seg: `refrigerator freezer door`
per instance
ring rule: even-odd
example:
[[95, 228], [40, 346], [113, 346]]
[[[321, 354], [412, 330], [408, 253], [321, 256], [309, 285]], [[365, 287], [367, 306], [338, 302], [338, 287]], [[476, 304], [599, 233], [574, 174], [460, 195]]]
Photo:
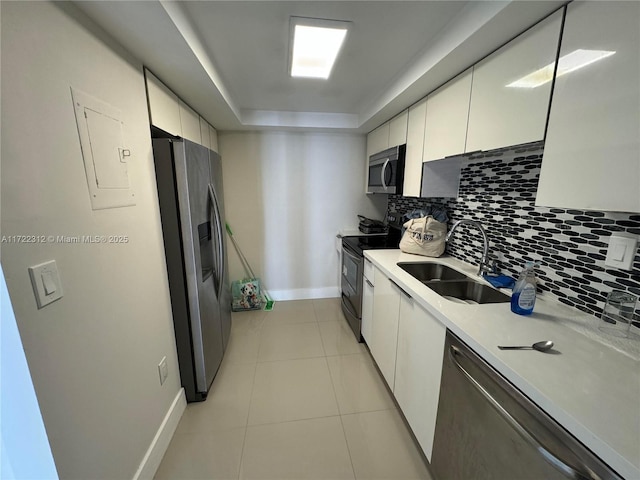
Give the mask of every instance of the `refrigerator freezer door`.
[[213, 279], [218, 277], [217, 264], [212, 253], [212, 245], [215, 226], [211, 225], [211, 214], [208, 187], [211, 174], [208, 149], [184, 139], [182, 143], [176, 141], [175, 162], [184, 256], [191, 326], [196, 387], [198, 392], [207, 392], [222, 360], [223, 350], [220, 310]]
[[211, 181], [218, 207], [221, 236], [221, 277], [220, 279], [221, 285], [219, 301], [220, 307], [220, 319], [222, 331], [222, 339], [225, 350], [230, 336], [231, 320], [231, 294], [227, 253], [227, 240], [225, 224], [223, 181], [222, 164], [221, 157], [215, 152], [211, 150], [209, 151], [211, 170]]

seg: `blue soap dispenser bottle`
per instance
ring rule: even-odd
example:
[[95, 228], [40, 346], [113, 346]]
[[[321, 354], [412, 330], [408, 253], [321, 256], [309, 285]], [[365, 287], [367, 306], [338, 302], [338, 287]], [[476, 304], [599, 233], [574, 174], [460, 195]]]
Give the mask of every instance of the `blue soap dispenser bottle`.
[[525, 267], [514, 286], [511, 301], [511, 311], [520, 315], [530, 315], [533, 311], [536, 298], [536, 281], [534, 269], [535, 266], [535, 262], [526, 262]]

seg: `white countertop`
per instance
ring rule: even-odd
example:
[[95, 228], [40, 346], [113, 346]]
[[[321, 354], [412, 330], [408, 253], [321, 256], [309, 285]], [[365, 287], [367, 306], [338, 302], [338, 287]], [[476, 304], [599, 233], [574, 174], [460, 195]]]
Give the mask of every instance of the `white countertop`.
[[[520, 316], [511, 312], [509, 303], [476, 305], [460, 304], [443, 298], [397, 266], [397, 262], [435, 262], [447, 265], [477, 279], [477, 267], [450, 257], [431, 258], [403, 253], [399, 250], [367, 250], [364, 255], [402, 288], [511, 382], [622, 476], [628, 480], [640, 480], [640, 360], [633, 348], [623, 351], [579, 331], [582, 325], [592, 322], [593, 317], [539, 294], [532, 316]], [[541, 340], [552, 340], [555, 344], [553, 353], [543, 353], [532, 350], [499, 350], [496, 345], [528, 345]]]

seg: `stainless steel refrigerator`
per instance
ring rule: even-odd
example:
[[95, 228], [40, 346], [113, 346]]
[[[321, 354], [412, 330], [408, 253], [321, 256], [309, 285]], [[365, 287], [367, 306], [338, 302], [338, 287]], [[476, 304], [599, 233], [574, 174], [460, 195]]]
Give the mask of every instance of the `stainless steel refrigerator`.
[[207, 148], [184, 139], [153, 138], [153, 149], [168, 275], [181, 380], [188, 402], [204, 401], [221, 362], [229, 339], [231, 321], [231, 302], [229, 285], [222, 182], [222, 169], [220, 156]]

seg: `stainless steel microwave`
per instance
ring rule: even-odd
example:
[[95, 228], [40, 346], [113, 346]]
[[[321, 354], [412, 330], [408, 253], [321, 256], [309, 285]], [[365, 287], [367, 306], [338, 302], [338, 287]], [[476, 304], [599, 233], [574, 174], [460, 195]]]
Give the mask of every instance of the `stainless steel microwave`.
[[402, 194], [404, 178], [405, 156], [406, 145], [400, 145], [377, 153], [369, 157], [369, 169], [367, 193]]

